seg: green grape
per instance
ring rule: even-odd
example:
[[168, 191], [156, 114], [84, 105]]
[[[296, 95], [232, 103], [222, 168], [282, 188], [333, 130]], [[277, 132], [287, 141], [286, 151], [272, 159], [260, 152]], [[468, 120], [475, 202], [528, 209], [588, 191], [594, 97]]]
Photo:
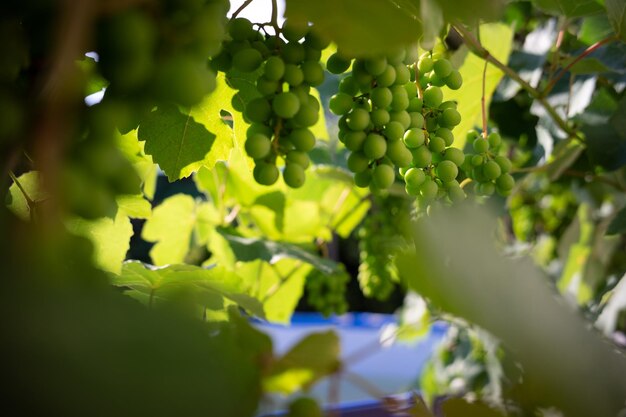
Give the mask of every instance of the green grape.
[[376, 82], [377, 86], [382, 87], [388, 87], [392, 86], [395, 82], [396, 78], [396, 73], [394, 67], [390, 66], [387, 66], [383, 73], [376, 77]]
[[282, 57], [286, 63], [295, 64], [299, 64], [304, 61], [305, 55], [304, 46], [299, 43], [289, 42], [282, 48], [281, 53]]
[[453, 203], [461, 202], [462, 201], [466, 198], [466, 194], [460, 186], [456, 186], [448, 188], [447, 193], [448, 191], [448, 196]]
[[260, 133], [256, 133], [247, 138], [245, 144], [245, 149], [247, 153], [251, 158], [256, 159], [260, 159], [266, 157], [270, 153], [271, 149], [271, 141], [269, 137]]
[[387, 61], [385, 57], [381, 57], [377, 58], [371, 58], [364, 61], [364, 66], [367, 72], [373, 76], [377, 76], [382, 74], [386, 70], [387, 66]]
[[495, 192], [495, 186], [493, 183], [489, 183], [483, 182], [484, 183], [479, 183], [476, 188], [477, 189], [477, 193], [484, 196], [489, 196], [494, 194]]
[[496, 179], [496, 184], [497, 190], [500, 194], [504, 195], [508, 195], [515, 185], [515, 181], [511, 175], [507, 173], [503, 173], [501, 176]]
[[440, 88], [434, 86], [430, 86], [424, 90], [423, 100], [423, 104], [431, 108], [437, 108], [442, 102], [443, 98], [443, 94]]
[[345, 144], [346, 148], [352, 151], [358, 151], [363, 148], [363, 144], [366, 138], [367, 134], [362, 131], [354, 131], [346, 134], [343, 140], [344, 144]]
[[488, 179], [493, 180], [497, 178], [501, 175], [501, 168], [495, 161], [491, 160], [486, 162], [483, 166], [483, 172], [484, 176]]
[[397, 111], [406, 110], [409, 105], [409, 99], [406, 90], [403, 86], [393, 86], [391, 89], [392, 97], [391, 108], [393, 111]]
[[396, 76], [396, 78], [394, 82], [394, 84], [400, 85], [404, 85], [410, 82], [410, 72], [408, 68], [404, 65], [395, 65], [394, 68]]
[[309, 31], [305, 38], [304, 44], [307, 46], [321, 51], [325, 49], [329, 46], [331, 41], [329, 37], [325, 35], [325, 33], [321, 31], [317, 30], [318, 29], [314, 26], [309, 29]]
[[450, 62], [446, 59], [441, 59], [434, 62], [433, 68], [434, 72], [439, 78], [444, 79], [449, 76], [452, 72], [453, 68]]
[[350, 171], [356, 173], [362, 172], [368, 169], [369, 165], [370, 158], [367, 157], [364, 153], [360, 152], [352, 152], [348, 158], [347, 162], [347, 166]]
[[288, 137], [298, 151], [307, 152], [313, 149], [316, 143], [316, 139], [313, 133], [309, 129], [303, 128], [298, 128], [293, 130], [292, 130]]
[[473, 141], [472, 146], [475, 152], [478, 153], [484, 153], [488, 151], [489, 149], [489, 142], [486, 140], [480, 137], [479, 137]]
[[253, 122], [262, 123], [266, 121], [270, 118], [272, 111], [271, 105], [266, 99], [262, 98], [257, 98], [250, 101], [246, 107], [245, 112], [246, 117]]
[[471, 159], [471, 165], [475, 167], [483, 165], [484, 159], [482, 155], [473, 155]]
[[445, 79], [445, 84], [452, 90], [457, 90], [461, 88], [463, 82], [462, 77], [459, 71], [455, 70], [453, 70]]
[[390, 89], [385, 87], [375, 87], [370, 93], [370, 97], [373, 106], [384, 109], [391, 105], [393, 97], [392, 93]]
[[404, 144], [409, 148], [417, 148], [423, 145], [425, 140], [424, 130], [417, 128], [411, 128], [404, 133], [403, 140]]
[[387, 143], [384, 137], [375, 133], [371, 133], [367, 135], [367, 136], [363, 144], [363, 151], [365, 155], [371, 159], [377, 159], [381, 158], [385, 155], [387, 147]]
[[432, 154], [426, 146], [421, 146], [411, 150], [413, 157], [413, 165], [417, 167], [422, 168], [427, 167], [432, 161]]
[[475, 139], [479, 138], [479, 133], [474, 130], [471, 130], [466, 133], [466, 142], [469, 143], [473, 143]]
[[391, 118], [389, 112], [384, 109], [380, 108], [373, 110], [370, 114], [370, 118], [375, 127], [382, 128], [390, 122]]
[[409, 82], [402, 85], [404, 86], [404, 87], [410, 100], [409, 103], [409, 108], [411, 105], [411, 100], [415, 99], [416, 97], [419, 101], [419, 107], [417, 110], [413, 109], [409, 111], [421, 111], [422, 104], [421, 103], [421, 99], [419, 99], [417, 85], [413, 82]]
[[283, 23], [281, 31], [282, 35], [290, 42], [297, 42], [303, 38], [308, 33], [309, 29], [308, 25], [306, 21], [290, 19], [288, 17]]
[[409, 107], [406, 109], [410, 112], [422, 112], [423, 102], [419, 97], [412, 97], [409, 102]]
[[246, 138], [250, 138], [253, 135], [259, 133], [264, 135], [268, 137], [272, 137], [273, 133], [272, 129], [268, 126], [264, 124], [260, 123], [252, 123], [248, 128], [246, 132]]
[[326, 65], [328, 71], [334, 74], [340, 74], [346, 71], [350, 66], [352, 60], [345, 58], [336, 52], [330, 56], [328, 60]]
[[426, 177], [425, 180], [419, 187], [420, 196], [427, 200], [431, 200], [436, 198], [439, 188], [436, 182], [431, 179], [430, 177]]
[[268, 80], [279, 81], [283, 76], [285, 72], [285, 63], [280, 57], [276, 56], [271, 56], [265, 61], [264, 68], [264, 75]]
[[405, 146], [402, 141], [387, 142], [387, 148], [386, 155], [396, 166], [401, 167], [407, 167], [411, 164], [412, 160], [412, 155], [410, 151]]
[[299, 126], [308, 127], [315, 125], [319, 119], [319, 114], [318, 107], [310, 102], [305, 105], [300, 105], [300, 108], [294, 117], [294, 120]]
[[308, 46], [305, 43], [305, 61], [314, 61], [319, 62], [321, 59], [322, 55], [322, 51], [318, 49], [312, 48]]
[[501, 137], [498, 132], [493, 132], [488, 135], [487, 139], [489, 143], [491, 149], [495, 149], [499, 147], [501, 143]]
[[288, 119], [293, 117], [297, 113], [300, 108], [300, 102], [295, 94], [291, 92], [284, 92], [279, 94], [273, 99], [272, 104], [272, 108], [274, 112], [280, 117]]
[[247, 49], [242, 49], [234, 54], [232, 59], [232, 63], [233, 67], [240, 71], [245, 72], [250, 72], [254, 71], [262, 65], [263, 58], [260, 52], [255, 49], [251, 48], [245, 48]]
[[444, 139], [445, 143], [446, 146], [450, 146], [453, 144], [454, 140], [454, 136], [451, 130], [442, 126], [435, 131], [435, 135]]
[[323, 417], [323, 412], [319, 405], [313, 398], [307, 397], [299, 397], [290, 403], [288, 410], [287, 417]]
[[437, 118], [435, 117], [427, 117], [429, 118], [425, 118], [425, 127], [428, 132], [432, 132], [436, 131], [438, 127]]
[[500, 166], [501, 170], [503, 173], [507, 173], [511, 170], [512, 166], [511, 162], [507, 157], [500, 155], [496, 155], [493, 160]]
[[439, 77], [434, 73], [433, 73], [429, 76], [428, 81], [432, 86], [441, 87], [445, 85], [445, 80]]
[[271, 80], [264, 77], [259, 77], [256, 82], [256, 88], [262, 95], [267, 96], [274, 94], [278, 89], [279, 85], [277, 81]]
[[351, 96], [356, 96], [359, 92], [359, 88], [358, 84], [352, 76], [348, 76], [344, 78], [339, 82], [339, 91], [343, 93], [347, 94]]
[[457, 109], [457, 102], [453, 100], [449, 100], [441, 103], [438, 108], [441, 110], [444, 110], [449, 108], [453, 109]]
[[459, 166], [463, 165], [465, 158], [465, 154], [460, 149], [450, 147], [452, 148], [447, 148], [444, 153], [444, 159], [452, 162], [456, 165]]
[[296, 150], [290, 150], [286, 155], [285, 159], [288, 163], [300, 165], [304, 169], [308, 168], [310, 164], [310, 159], [307, 153], [302, 151]]
[[440, 153], [444, 151], [445, 147], [445, 140], [442, 138], [435, 136], [431, 136], [429, 142], [428, 147], [431, 152], [436, 153]]
[[297, 65], [291, 64], [286, 64], [285, 67], [283, 78], [284, 81], [293, 87], [298, 86], [304, 81], [304, 75], [302, 70]]
[[391, 186], [395, 179], [395, 174], [394, 170], [391, 166], [384, 164], [380, 164], [374, 168], [372, 175], [372, 179], [376, 186], [381, 189], [385, 189]]
[[393, 121], [400, 123], [403, 127], [403, 129], [407, 129], [410, 127], [411, 123], [411, 117], [408, 112], [404, 111], [395, 111], [390, 113], [390, 120]]
[[420, 74], [424, 74], [431, 71], [433, 68], [434, 64], [433, 59], [427, 56], [423, 56], [423, 57], [419, 59], [417, 66], [420, 73]]
[[360, 172], [355, 173], [354, 178], [355, 185], [362, 188], [365, 188], [369, 186], [371, 182], [372, 176], [372, 171], [368, 169], [365, 170]]
[[443, 126], [453, 127], [457, 125], [461, 122], [461, 117], [460, 113], [456, 110], [451, 108], [448, 108], [443, 111], [439, 117], [439, 124]]
[[304, 80], [308, 85], [313, 86], [317, 86], [323, 83], [324, 79], [324, 71], [321, 65], [316, 61], [306, 61], [302, 63], [301, 67], [303, 74]]
[[347, 116], [346, 121], [349, 128], [355, 131], [364, 130], [366, 129], [370, 122], [370, 117], [368, 111], [364, 109], [356, 108], [351, 111]]
[[391, 121], [385, 127], [383, 133], [386, 138], [390, 141], [394, 141], [400, 139], [404, 135], [405, 129], [401, 123], [395, 121]]
[[412, 128], [419, 128], [421, 129], [424, 125], [425, 121], [423, 115], [419, 112], [411, 112], [410, 114], [409, 112], [410, 122], [409, 127]]
[[253, 175], [257, 183], [264, 185], [271, 185], [275, 183], [279, 177], [279, 173], [278, 169], [275, 165], [264, 162], [258, 162], [254, 168]]
[[406, 184], [412, 187], [418, 187], [424, 182], [426, 177], [424, 171], [419, 168], [411, 168], [405, 173], [404, 178]]
[[436, 172], [438, 177], [444, 182], [448, 182], [452, 181], [457, 177], [458, 173], [458, 168], [456, 164], [452, 161], [444, 160], [439, 163], [436, 168]]
[[287, 162], [283, 171], [283, 177], [286, 185], [292, 188], [299, 188], [304, 184], [305, 180], [305, 174], [303, 166], [299, 164], [295, 163]]
[[254, 30], [251, 23], [248, 19], [239, 17], [238, 18], [232, 19], [229, 24], [229, 33], [234, 41], [241, 41], [248, 40], [254, 37]]

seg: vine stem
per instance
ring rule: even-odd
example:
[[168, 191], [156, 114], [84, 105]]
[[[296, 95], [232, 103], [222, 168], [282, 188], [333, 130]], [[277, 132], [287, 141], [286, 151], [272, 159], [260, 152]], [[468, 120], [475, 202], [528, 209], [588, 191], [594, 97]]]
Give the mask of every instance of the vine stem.
[[548, 76], [548, 80], [551, 80], [557, 68], [559, 51], [563, 41], [566, 29], [569, 23], [568, 18], [563, 18], [555, 43], [554, 50], [555, 58], [551, 64]]
[[541, 95], [545, 97], [554, 87], [559, 80], [577, 63], [584, 58], [602, 46], [616, 39], [616, 35], [611, 35], [595, 43], [587, 48], [560, 71], [556, 75], [548, 84], [543, 91]]
[[231, 15], [230, 19], [234, 19], [247, 7], [255, 0], [247, 0]]
[[15, 175], [12, 171], [9, 171], [9, 175], [11, 179], [16, 185], [19, 189], [23, 195], [26, 201], [30, 211], [32, 213], [34, 209], [35, 203], [35, 202], [29, 195], [23, 186]]
[[278, 13], [278, 7], [277, 0], [271, 0], [272, 7], [271, 18], [271, 23], [275, 31], [275, 35], [279, 37], [280, 29], [278, 23], [278, 17], [277, 19]]
[[488, 135], [487, 130], [487, 115], [485, 102], [486, 90], [486, 74], [487, 70], [488, 62], [489, 61], [485, 60], [482, 77], [482, 91], [481, 100], [482, 122], [482, 137], [486, 140]]
[[491, 53], [480, 44], [470, 31], [465, 28], [462, 24], [458, 23], [453, 25], [454, 29], [460, 34], [468, 46], [472, 53], [494, 65], [508, 76], [515, 81], [535, 99], [543, 107], [558, 126], [569, 136], [577, 139], [582, 142], [585, 140], [570, 126], [546, 100], [543, 94], [533, 87], [519, 76], [514, 70], [494, 57]]

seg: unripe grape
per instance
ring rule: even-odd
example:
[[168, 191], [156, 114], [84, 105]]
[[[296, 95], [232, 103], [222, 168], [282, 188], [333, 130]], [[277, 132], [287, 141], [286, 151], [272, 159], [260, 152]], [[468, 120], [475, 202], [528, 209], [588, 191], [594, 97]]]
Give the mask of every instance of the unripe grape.
[[385, 189], [391, 186], [394, 182], [395, 178], [395, 174], [394, 170], [391, 166], [384, 164], [380, 164], [374, 168], [372, 175], [372, 179], [376, 186], [377, 186], [381, 189]]
[[315, 125], [319, 119], [319, 112], [317, 106], [309, 104], [304, 105], [300, 105], [300, 108], [296, 114], [293, 119], [299, 126], [308, 127]]
[[461, 117], [460, 113], [456, 110], [452, 108], [448, 108], [443, 111], [439, 117], [439, 124], [443, 126], [452, 127], [458, 125], [461, 121]]
[[260, 159], [265, 157], [270, 154], [271, 148], [271, 141], [269, 137], [260, 133], [257, 133], [252, 135], [246, 140], [245, 145], [245, 149], [247, 153], [251, 158], [256, 159]]
[[472, 145], [475, 152], [481, 154], [487, 152], [489, 148], [489, 142], [485, 139], [478, 137], [478, 138], [474, 140]]
[[[404, 86], [404, 87], [410, 100], [417, 98], [419, 99], [418, 94], [417, 85], [413, 82], [409, 82], [402, 85]], [[417, 110], [410, 110], [413, 111], [420, 111], [421, 109], [421, 105], [420, 103], [420, 108]], [[411, 105], [410, 103], [409, 106]]]
[[262, 95], [267, 96], [274, 94], [278, 89], [279, 85], [277, 81], [267, 79], [266, 77], [262, 76], [257, 79], [256, 84], [257, 89]]
[[266, 99], [262, 98], [257, 98], [250, 101], [247, 105], [245, 110], [245, 114], [247, 118], [253, 122], [259, 123], [263, 123], [269, 119], [272, 113], [271, 107], [269, 103]]
[[473, 155], [471, 159], [471, 165], [475, 167], [483, 165], [484, 159], [482, 155]]
[[358, 108], [351, 111], [347, 116], [346, 121], [349, 128], [355, 131], [365, 130], [369, 124], [370, 120], [369, 111], [362, 109]]
[[392, 86], [395, 82], [396, 78], [396, 72], [393, 66], [387, 66], [383, 73], [376, 77], [377, 86], [384, 87], [388, 87]]
[[466, 194], [465, 193], [461, 187], [459, 185], [448, 188], [447, 193], [448, 191], [448, 196], [453, 203], [461, 202], [462, 201], [466, 198]]
[[317, 86], [323, 83], [324, 79], [324, 71], [322, 67], [318, 62], [314, 61], [304, 61], [301, 66], [305, 82], [311, 86]]
[[362, 188], [368, 187], [370, 185], [372, 177], [372, 171], [368, 169], [365, 170], [357, 173], [355, 173], [354, 178], [355, 185]]
[[483, 173], [486, 178], [492, 180], [498, 178], [501, 174], [501, 168], [495, 161], [491, 160], [486, 162], [483, 166]]
[[278, 168], [275, 165], [264, 162], [258, 162], [254, 168], [253, 175], [257, 183], [264, 185], [272, 185], [277, 181], [279, 174]]
[[440, 88], [434, 86], [430, 86], [424, 90], [423, 103], [427, 106], [433, 108], [437, 108], [442, 102], [443, 98], [443, 94]]
[[405, 146], [402, 141], [387, 142], [387, 147], [386, 156], [397, 166], [401, 168], [403, 167], [407, 167], [411, 164], [412, 160], [412, 155], [410, 151]]
[[353, 101], [353, 97], [347, 94], [339, 92], [331, 97], [329, 103], [329, 108], [331, 112], [337, 115], [342, 115], [348, 113], [352, 107]]
[[453, 70], [445, 79], [445, 84], [452, 90], [459, 90], [462, 85], [462, 81], [463, 83], [462, 77], [459, 71], [455, 70]]
[[453, 147], [446, 149], [444, 153], [444, 159], [453, 162], [455, 165], [460, 166], [462, 165], [465, 159], [465, 155], [462, 150], [461, 150], [457, 148], [451, 148]]
[[453, 180], [457, 177], [458, 173], [458, 168], [456, 164], [451, 161], [445, 160], [440, 162], [437, 166], [436, 171], [438, 177], [444, 182], [449, 182]]
[[390, 114], [384, 109], [375, 109], [370, 113], [370, 117], [371, 121], [375, 127], [380, 128], [381, 128], [387, 124], [390, 120]]
[[444, 151], [445, 147], [445, 140], [439, 137], [435, 136], [431, 136], [429, 142], [428, 146], [431, 152], [436, 153], [440, 153]]
[[347, 149], [354, 151], [358, 151], [363, 148], [363, 144], [367, 136], [365, 132], [361, 131], [354, 131], [346, 134], [344, 137], [343, 141]]
[[392, 96], [391, 109], [395, 111], [399, 111], [407, 109], [409, 105], [409, 100], [408, 95], [405, 88], [401, 86], [393, 86], [391, 89]]
[[350, 75], [340, 80], [338, 90], [351, 96], [356, 96], [359, 91], [359, 87], [354, 78]]
[[423, 57], [419, 59], [417, 66], [420, 74], [424, 74], [432, 70], [434, 64], [433, 59], [427, 56], [423, 56]]
[[297, 65], [291, 64], [286, 64], [284, 73], [283, 78], [285, 82], [292, 86], [298, 86], [302, 83], [304, 79], [304, 75], [301, 69]]
[[478, 132], [472, 129], [473, 130], [469, 130], [466, 134], [466, 142], [471, 143], [480, 136]]
[[495, 185], [492, 183], [479, 183], [476, 188], [478, 194], [482, 195], [487, 196], [493, 195], [495, 191]]
[[394, 65], [398, 65], [402, 63], [406, 56], [406, 50], [403, 48], [393, 48], [386, 53], [387, 60], [390, 64]]
[[377, 159], [381, 158], [385, 155], [387, 147], [387, 143], [384, 137], [378, 134], [374, 133], [367, 134], [367, 136], [363, 144], [363, 151], [368, 158], [373, 159]]
[[347, 160], [347, 166], [349, 170], [355, 173], [363, 172], [368, 169], [369, 165], [370, 158], [367, 157], [364, 153], [360, 152], [352, 152], [349, 156]]
[[423, 145], [425, 140], [425, 136], [423, 130], [418, 128], [411, 128], [404, 133], [403, 140], [404, 144], [409, 148], [417, 148]]
[[425, 121], [423, 115], [419, 112], [411, 112], [410, 114], [409, 112], [410, 122], [409, 127], [414, 128], [422, 128], [424, 125]]
[[494, 161], [500, 166], [501, 170], [503, 173], [507, 173], [511, 170], [512, 166], [511, 162], [507, 157], [500, 155], [498, 155], [494, 157]]
[[493, 132], [489, 134], [487, 138], [489, 142], [491, 150], [492, 149], [494, 149], [498, 148], [501, 143], [501, 138], [500, 134], [496, 132]]
[[371, 90], [370, 96], [373, 106], [380, 108], [387, 108], [392, 102], [393, 97], [392, 93], [390, 89], [385, 87], [377, 87]]
[[329, 37], [324, 33], [318, 30], [314, 27], [311, 27], [308, 33], [305, 37], [304, 44], [312, 48], [320, 50], [320, 51], [325, 49], [329, 46], [331, 41]]
[[246, 138], [250, 138], [253, 134], [259, 133], [264, 135], [268, 137], [272, 137], [273, 133], [272, 129], [268, 126], [264, 124], [260, 123], [252, 123], [248, 128], [246, 132]]
[[435, 135], [444, 139], [445, 143], [446, 146], [450, 146], [453, 144], [454, 140], [454, 136], [451, 130], [442, 126], [435, 131]]
[[350, 66], [352, 60], [345, 58], [336, 52], [329, 57], [326, 65], [328, 71], [334, 74], [340, 74], [346, 71]]
[[440, 59], [434, 63], [433, 68], [434, 72], [439, 78], [444, 79], [450, 75], [453, 70], [453, 68], [450, 62], [446, 59]]
[[372, 58], [365, 60], [364, 65], [366, 70], [373, 76], [377, 76], [381, 74], [386, 70], [387, 66], [387, 61], [385, 57], [380, 57], [376, 58]]
[[320, 50], [309, 47], [305, 44], [305, 60], [320, 62], [322, 55], [322, 51]]
[[437, 184], [428, 177], [419, 187], [420, 196], [426, 200], [430, 200], [436, 198], [439, 188]]
[[434, 73], [430, 73], [432, 74], [429, 77], [428, 82], [433, 86], [441, 87], [445, 85], [445, 80], [439, 77]]
[[410, 112], [421, 112], [422, 110], [423, 104], [422, 100], [418, 97], [412, 97], [409, 102], [409, 106], [407, 110]]
[[404, 134], [405, 130], [402, 124], [398, 122], [392, 121], [384, 129], [384, 136], [390, 141], [394, 141], [400, 139]]
[[264, 67], [264, 74], [266, 78], [270, 80], [279, 81], [283, 77], [285, 70], [285, 63], [280, 57], [276, 56], [270, 56], [266, 61]]
[[307, 22], [302, 20], [296, 20], [288, 18], [283, 23], [281, 31], [282, 35], [290, 42], [297, 42], [301, 39], [308, 33], [309, 29]]
[[396, 74], [396, 78], [394, 82], [394, 84], [399, 85], [404, 85], [410, 82], [410, 72], [408, 68], [404, 65], [400, 64], [402, 65], [395, 65], [394, 68]]
[[287, 185], [292, 188], [299, 188], [304, 184], [305, 180], [305, 174], [304, 169], [301, 165], [288, 162], [285, 166], [283, 173], [283, 177], [286, 184]]
[[233, 66], [238, 70], [244, 72], [251, 72], [259, 68], [263, 60], [261, 53], [255, 49], [251, 48], [247, 48], [239, 51], [234, 54], [232, 62]]
[[390, 113], [390, 120], [398, 122], [402, 125], [404, 129], [408, 129], [410, 127], [411, 123], [411, 118], [408, 112], [407, 112], [403, 110], [401, 111], [395, 111]]
[[247, 40], [251, 39], [254, 35], [254, 31], [251, 21], [245, 18], [240, 17], [233, 19], [229, 22], [229, 26], [228, 30], [233, 40], [240, 41]]
[[304, 46], [299, 43], [290, 42], [285, 45], [282, 49], [281, 53], [282, 57], [286, 63], [297, 64], [301, 63], [304, 59], [305, 55]]
[[412, 187], [419, 187], [424, 181], [426, 176], [423, 170], [419, 168], [411, 168], [405, 173], [404, 178], [406, 184]]
[[432, 154], [426, 146], [421, 146], [411, 150], [413, 157], [413, 163], [416, 167], [423, 168], [431, 164], [432, 158]]
[[291, 92], [284, 92], [279, 94], [273, 99], [272, 104], [272, 108], [276, 114], [280, 117], [285, 118], [291, 118], [296, 115], [296, 114], [300, 108], [300, 102], [295, 94]]
[[508, 173], [504, 173], [499, 177], [497, 178], [496, 183], [497, 190], [501, 195], [506, 195], [513, 189], [515, 182], [512, 176]]
[[290, 133], [288, 137], [298, 151], [307, 152], [314, 148], [316, 141], [314, 134], [308, 129], [304, 128], [297, 128]]
[[285, 159], [288, 163], [300, 165], [305, 170], [310, 164], [310, 159], [307, 153], [300, 151], [296, 150], [292, 150], [286, 154]]

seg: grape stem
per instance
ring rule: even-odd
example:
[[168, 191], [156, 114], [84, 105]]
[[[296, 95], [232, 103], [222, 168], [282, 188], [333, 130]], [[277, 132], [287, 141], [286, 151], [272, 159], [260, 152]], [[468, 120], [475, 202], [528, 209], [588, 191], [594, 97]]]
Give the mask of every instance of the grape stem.
[[277, 0], [272, 0], [272, 2], [271, 23], [275, 31], [275, 35], [279, 37], [280, 29], [278, 23], [278, 17], [277, 19], [278, 13], [278, 9]]
[[13, 172], [14, 171], [9, 171], [9, 175], [13, 182], [14, 182], [21, 192], [25, 199], [29, 208], [29, 212], [31, 213], [31, 217], [34, 212], [35, 205], [35, 201], [31, 198], [23, 186]]
[[568, 136], [584, 142], [584, 140], [575, 129], [570, 126], [547, 101], [542, 93], [540, 92], [523, 79], [511, 68], [500, 61], [495, 57], [477, 41], [473, 34], [460, 23], [452, 25], [454, 28], [462, 37], [472, 53], [492, 64], [499, 69], [516, 82], [544, 107], [547, 112], [554, 121]]
[[471, 178], [465, 178], [459, 185], [462, 190], [464, 188], [473, 181], [472, 180]]
[[560, 71], [548, 84], [540, 94], [544, 97], [553, 89], [556, 84], [574, 65], [587, 56], [602, 46], [617, 39], [615, 35], [611, 35], [595, 43], [587, 48]]
[[230, 18], [231, 20], [236, 18], [243, 10], [251, 4], [254, 0], [246, 0], [231, 16]]
[[568, 19], [563, 17], [560, 25], [560, 29], [558, 33], [557, 38], [555, 42], [554, 50], [553, 54], [554, 54], [553, 60], [549, 70], [548, 77], [548, 81], [550, 81], [554, 75], [557, 69], [558, 63], [559, 52], [564, 38], [565, 32], [569, 23]]
[[481, 100], [482, 122], [482, 137], [487, 140], [487, 115], [485, 103], [486, 89], [486, 74], [487, 70], [488, 62], [489, 61], [485, 60], [482, 77], [482, 93]]

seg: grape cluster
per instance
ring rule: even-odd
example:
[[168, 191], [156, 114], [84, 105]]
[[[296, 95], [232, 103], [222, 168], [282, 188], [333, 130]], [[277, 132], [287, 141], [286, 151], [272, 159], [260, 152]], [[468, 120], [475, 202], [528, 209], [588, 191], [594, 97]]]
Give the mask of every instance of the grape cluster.
[[328, 46], [328, 41], [323, 38], [308, 24], [286, 20], [280, 30], [281, 36], [265, 36], [254, 28], [251, 22], [244, 18], [237, 18], [230, 21], [229, 32], [232, 40], [225, 42], [222, 52], [213, 60], [213, 67], [224, 72], [238, 71], [244, 73], [253, 73], [257, 96], [249, 100], [244, 100], [239, 93], [235, 95], [234, 102], [241, 101], [246, 102], [243, 112], [245, 119], [252, 124], [248, 128], [245, 146], [247, 154], [255, 160], [254, 177], [259, 184], [270, 185], [276, 182], [280, 174], [276, 164], [279, 156], [285, 164], [282, 174], [286, 185], [295, 188], [302, 186], [305, 180], [305, 170], [310, 164], [308, 153], [315, 146], [316, 138], [310, 129], [319, 119], [320, 103], [311, 93], [311, 88], [320, 85], [324, 80], [324, 69], [320, 63], [321, 51]]
[[347, 273], [343, 264], [339, 264], [339, 268], [333, 274], [325, 274], [319, 270], [315, 269], [308, 275], [306, 280], [307, 300], [310, 305], [327, 317], [332, 314], [336, 314], [340, 315], [346, 313], [348, 309], [348, 305], [345, 298], [346, 287], [350, 278], [349, 274]]
[[[440, 87], [446, 85], [452, 89], [461, 88], [462, 78], [447, 59], [436, 57], [428, 53], [417, 59], [414, 48], [384, 57], [364, 59], [355, 59], [352, 65], [352, 74], [340, 81], [339, 92], [330, 99], [330, 110], [339, 116], [339, 138], [351, 153], [347, 162], [348, 168], [355, 173], [355, 183], [362, 187], [370, 186], [373, 190], [386, 189], [396, 181], [396, 166], [405, 182], [407, 193], [426, 203], [438, 198], [448, 197], [452, 202], [464, 199], [465, 195], [456, 179], [464, 159], [464, 152], [452, 146], [454, 138], [452, 130], [462, 119], [453, 101], [443, 101], [443, 93]], [[329, 58], [327, 68], [332, 72], [342, 72], [348, 68], [351, 61], [342, 57], [339, 52]]]
[[467, 174], [476, 184], [475, 189], [477, 194], [487, 196], [492, 195], [496, 192], [501, 195], [505, 196], [510, 193], [515, 183], [510, 171], [512, 167], [511, 161], [505, 156], [498, 153], [500, 149], [502, 141], [501, 136], [496, 132], [492, 132], [485, 138], [481, 137], [477, 131], [470, 131], [467, 135], [467, 142], [472, 144], [473, 153], [467, 155], [464, 165], [464, 169]]
[[406, 248], [409, 240], [410, 226], [409, 227], [411, 205], [407, 198], [390, 195], [373, 197], [373, 207], [358, 230], [360, 261], [358, 273], [358, 281], [365, 296], [383, 301], [388, 299], [395, 287], [394, 282], [399, 282], [398, 272], [393, 259], [399, 251]]

